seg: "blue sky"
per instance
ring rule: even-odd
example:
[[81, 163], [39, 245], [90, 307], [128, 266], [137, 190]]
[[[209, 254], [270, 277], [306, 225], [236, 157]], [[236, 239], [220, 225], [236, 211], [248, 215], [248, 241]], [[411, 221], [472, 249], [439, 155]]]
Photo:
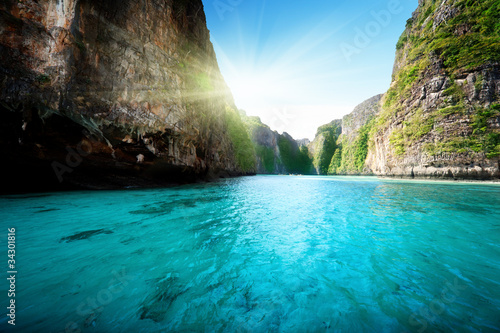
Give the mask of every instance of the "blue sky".
[[395, 45], [404, 28], [406, 21], [418, 5], [418, 0], [360, 0], [356, 1], [332, 0], [291, 1], [269, 0], [203, 0], [209, 29], [221, 71], [234, 96], [237, 107], [246, 111], [248, 115], [258, 116], [273, 129], [281, 132], [286, 131], [296, 139], [305, 138], [313, 139], [317, 128], [321, 125], [350, 113], [355, 106], [374, 95], [385, 92], [389, 88], [395, 53]]

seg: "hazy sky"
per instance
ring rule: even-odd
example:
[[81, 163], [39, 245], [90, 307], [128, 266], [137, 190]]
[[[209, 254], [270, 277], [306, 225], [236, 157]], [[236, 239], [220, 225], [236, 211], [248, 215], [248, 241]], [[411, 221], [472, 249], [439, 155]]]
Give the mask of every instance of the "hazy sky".
[[385, 92], [389, 88], [395, 53], [395, 45], [404, 28], [406, 21], [417, 6], [419, 0], [312, 0], [308, 1], [254, 0], [203, 0], [209, 29], [221, 71], [234, 96], [237, 107], [246, 111], [248, 115], [260, 116], [263, 122], [280, 132], [286, 131], [297, 139], [314, 137], [317, 127], [347, 114], [358, 104], [374, 95]]

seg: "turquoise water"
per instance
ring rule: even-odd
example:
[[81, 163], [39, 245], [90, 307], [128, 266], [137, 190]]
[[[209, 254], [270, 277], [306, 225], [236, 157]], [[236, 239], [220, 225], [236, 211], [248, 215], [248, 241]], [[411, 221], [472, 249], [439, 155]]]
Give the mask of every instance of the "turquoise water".
[[[16, 331], [25, 332], [447, 332], [500, 332], [500, 185], [390, 181], [368, 178], [258, 176], [164, 189], [20, 195], [0, 197], [1, 244], [5, 252], [3, 268], [7, 276], [7, 228], [16, 227]], [[1, 315], [0, 330], [10, 329], [7, 316]], [[2, 278], [2, 290], [9, 290], [9, 284]], [[2, 309], [9, 305], [5, 294], [2, 298]]]

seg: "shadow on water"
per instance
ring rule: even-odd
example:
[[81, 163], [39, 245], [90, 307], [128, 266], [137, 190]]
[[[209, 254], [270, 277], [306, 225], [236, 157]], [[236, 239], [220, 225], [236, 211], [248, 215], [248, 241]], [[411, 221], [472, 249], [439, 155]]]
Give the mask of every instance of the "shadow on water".
[[217, 196], [213, 195], [205, 195], [207, 196], [186, 197], [166, 202], [167, 201], [160, 201], [155, 203], [142, 205], [142, 209], [140, 209], [129, 211], [130, 214], [134, 214], [138, 215], [142, 214], [147, 215], [163, 215], [170, 214], [174, 209], [179, 208], [195, 208], [198, 204], [203, 203], [211, 203], [223, 200], [226, 198], [221, 195]]
[[12, 195], [0, 196], [1, 197], [2, 197], [9, 200], [24, 200], [28, 199], [50, 197], [54, 195], [55, 194], [26, 194], [24, 195]]
[[58, 208], [51, 208], [49, 209], [45, 209], [34, 212], [37, 213], [44, 213], [49, 212], [62, 210]]
[[98, 229], [96, 230], [91, 230], [77, 233], [73, 235], [61, 238], [62, 239], [58, 242], [65, 242], [67, 243], [79, 240], [87, 239], [96, 235], [103, 234], [111, 234], [114, 232], [109, 230], [103, 229]]
[[165, 203], [155, 204], [150, 204], [142, 205], [143, 208], [137, 210], [129, 211], [129, 214], [140, 215], [164, 215], [169, 214], [174, 210], [176, 206], [174, 202], [163, 202]]

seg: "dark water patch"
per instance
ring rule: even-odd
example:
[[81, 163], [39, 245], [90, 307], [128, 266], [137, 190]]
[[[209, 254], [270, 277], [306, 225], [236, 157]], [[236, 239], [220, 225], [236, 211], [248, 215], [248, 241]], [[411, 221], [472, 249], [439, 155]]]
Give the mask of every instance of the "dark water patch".
[[128, 245], [133, 242], [136, 238], [134, 237], [130, 237], [126, 239], [125, 239], [119, 242], [125, 245]]
[[156, 207], [152, 206], [154, 207], [145, 207], [144, 209], [140, 209], [132, 211], [129, 211], [130, 214], [139, 215], [163, 215], [170, 214], [174, 208], [170, 207]]
[[169, 214], [176, 208], [192, 208], [196, 207], [196, 199], [190, 198], [184, 199], [179, 199], [167, 202], [163, 201], [151, 204], [143, 205], [143, 209], [134, 210], [129, 212], [131, 214], [135, 214], [140, 215], [138, 214], [151, 215], [162, 215]]
[[452, 205], [448, 204], [448, 209], [451, 210], [459, 211], [463, 212], [472, 213], [479, 215], [486, 215], [490, 212], [488, 208], [486, 207], [481, 207], [476, 205], [463, 203], [453, 203]]
[[87, 239], [96, 235], [103, 234], [111, 234], [114, 232], [109, 230], [103, 229], [98, 229], [96, 230], [91, 230], [77, 233], [71, 236], [64, 237], [58, 242], [63, 242], [63, 241], [68, 243], [74, 241], [80, 240]]
[[158, 203], [142, 205], [143, 209], [133, 210], [134, 211], [129, 211], [130, 214], [141, 215], [163, 215], [170, 214], [176, 206], [175, 202], [160, 202]]
[[141, 255], [145, 252], [145, 248], [141, 248], [139, 249], [135, 250], [137, 251], [132, 252], [132, 254], [136, 254]]
[[28, 199], [39, 198], [50, 197], [54, 195], [52, 194], [28, 194], [24, 195], [8, 195], [3, 197], [10, 200], [23, 200]]
[[84, 327], [88, 329], [91, 328], [95, 328], [95, 327], [100, 316], [102, 312], [102, 307], [99, 308], [95, 310], [101, 310], [92, 313], [87, 317], [86, 318], [84, 322]]
[[236, 305], [241, 308], [246, 312], [248, 312], [254, 309], [257, 305], [257, 304], [256, 300], [252, 297], [251, 290], [251, 286], [249, 286], [237, 293], [235, 300]]
[[142, 304], [139, 315], [141, 320], [150, 319], [158, 323], [164, 321], [172, 304], [178, 297], [187, 292], [189, 288], [182, 284], [177, 277], [168, 277], [156, 283], [154, 292], [150, 294]]
[[66, 297], [71, 296], [69, 297], [74, 296], [80, 294], [81, 285], [80, 285], [73, 287], [72, 290], [65, 294], [61, 295], [61, 299], [62, 298]]
[[202, 197], [196, 198], [196, 201], [206, 203], [221, 201], [227, 198], [223, 195], [208, 195]]
[[218, 218], [211, 218], [215, 214], [212, 212], [204, 212], [204, 215], [195, 215], [197, 223], [192, 227], [188, 231], [196, 233], [201, 232], [205, 232], [211, 230], [219, 230], [219, 228], [228, 222], [227, 217], [225, 216]]
[[141, 221], [137, 221], [128, 223], [130, 225], [141, 225], [146, 221], [142, 220]]
[[37, 213], [42, 213], [54, 211], [59, 211], [62, 209], [56, 208], [51, 208], [49, 209], [45, 209], [34, 212]]
[[206, 288], [207, 288], [207, 290], [211, 292], [212, 291], [217, 289], [221, 287], [224, 287], [224, 284], [221, 282], [214, 282], [216, 283], [208, 284]]
[[185, 207], [192, 208], [196, 207], [196, 202], [191, 199], [186, 199], [182, 200], [177, 200], [174, 202]]

